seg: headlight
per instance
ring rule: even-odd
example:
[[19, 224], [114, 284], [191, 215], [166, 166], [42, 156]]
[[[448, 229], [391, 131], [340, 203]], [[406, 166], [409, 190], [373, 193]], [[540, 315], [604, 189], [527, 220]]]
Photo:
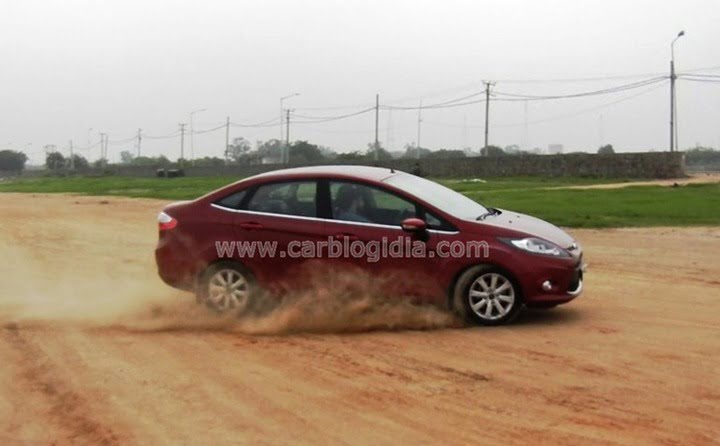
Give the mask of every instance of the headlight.
[[545, 255], [557, 257], [568, 257], [570, 256], [568, 252], [556, 245], [548, 241], [539, 238], [529, 237], [531, 238], [517, 239], [502, 239], [506, 242], [519, 249], [535, 254]]

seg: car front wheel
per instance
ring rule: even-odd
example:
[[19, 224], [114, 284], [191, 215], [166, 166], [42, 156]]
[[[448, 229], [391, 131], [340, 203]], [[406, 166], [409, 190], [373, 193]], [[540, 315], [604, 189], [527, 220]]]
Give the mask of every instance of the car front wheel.
[[522, 301], [519, 288], [509, 274], [495, 267], [488, 265], [480, 265], [467, 270], [458, 280], [455, 291], [454, 302], [455, 309], [462, 313], [465, 319], [480, 325], [500, 325], [512, 321], [518, 314], [522, 306]]

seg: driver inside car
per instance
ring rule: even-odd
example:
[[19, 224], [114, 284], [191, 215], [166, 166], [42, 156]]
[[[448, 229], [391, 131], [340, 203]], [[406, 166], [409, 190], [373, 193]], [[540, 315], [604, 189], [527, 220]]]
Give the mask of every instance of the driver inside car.
[[362, 215], [361, 209], [361, 199], [355, 187], [351, 185], [342, 185], [339, 189], [335, 200], [336, 202], [336, 206], [334, 212], [334, 217], [340, 220], [360, 222], [371, 222], [369, 219]]

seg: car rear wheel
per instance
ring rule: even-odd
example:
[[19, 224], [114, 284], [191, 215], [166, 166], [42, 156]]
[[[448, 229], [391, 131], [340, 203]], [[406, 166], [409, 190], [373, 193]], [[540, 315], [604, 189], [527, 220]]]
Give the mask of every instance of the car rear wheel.
[[467, 320], [482, 325], [499, 325], [510, 322], [516, 317], [522, 306], [522, 301], [519, 288], [509, 274], [495, 267], [488, 265], [479, 265], [468, 270], [461, 276], [456, 285], [454, 306]]
[[198, 300], [217, 312], [224, 313], [234, 312], [241, 313], [249, 308], [254, 292], [254, 281], [250, 272], [240, 264], [229, 262], [221, 262], [212, 265], [205, 271], [199, 284], [197, 291]]

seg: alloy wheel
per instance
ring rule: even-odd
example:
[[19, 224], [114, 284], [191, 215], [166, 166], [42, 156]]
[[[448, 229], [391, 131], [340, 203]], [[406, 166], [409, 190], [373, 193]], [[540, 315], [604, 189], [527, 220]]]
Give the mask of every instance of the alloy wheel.
[[470, 287], [467, 296], [470, 309], [479, 317], [484, 320], [491, 321], [501, 319], [511, 312], [516, 302], [515, 288], [510, 280], [501, 274], [494, 272], [488, 272], [477, 277]]
[[243, 309], [248, 305], [249, 291], [249, 284], [245, 277], [238, 271], [234, 269], [225, 268], [217, 271], [211, 276], [208, 282], [207, 302], [214, 308], [219, 311], [224, 311], [232, 309]]

